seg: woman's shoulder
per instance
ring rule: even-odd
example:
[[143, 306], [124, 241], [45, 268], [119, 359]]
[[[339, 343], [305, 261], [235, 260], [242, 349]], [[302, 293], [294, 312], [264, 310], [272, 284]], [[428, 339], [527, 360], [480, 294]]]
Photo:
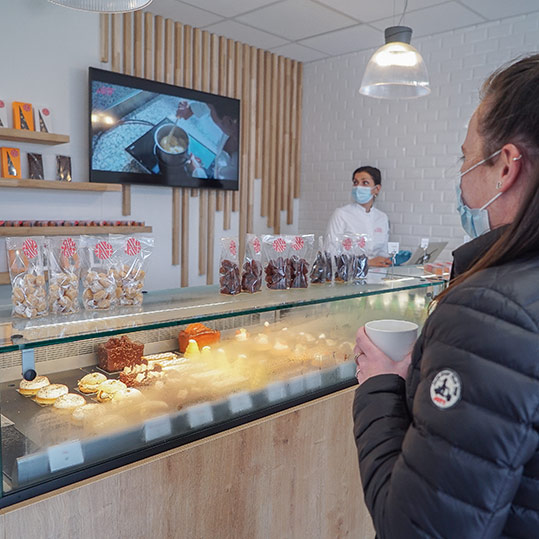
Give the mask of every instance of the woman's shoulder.
[[488, 268], [478, 272], [456, 287], [448, 293], [445, 299], [449, 304], [455, 303], [482, 310], [494, 311], [503, 317], [509, 317], [525, 321], [524, 325], [539, 328], [539, 255], [528, 259], [518, 260], [498, 266]]

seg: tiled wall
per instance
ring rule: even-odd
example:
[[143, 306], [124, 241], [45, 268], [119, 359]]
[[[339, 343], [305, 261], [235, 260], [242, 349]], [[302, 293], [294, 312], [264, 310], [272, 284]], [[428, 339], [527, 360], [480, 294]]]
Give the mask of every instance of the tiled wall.
[[379, 167], [382, 172], [383, 191], [376, 205], [388, 214], [391, 224], [391, 240], [401, 242], [401, 248], [412, 248], [418, 245], [421, 237], [429, 237], [433, 240], [450, 240], [443, 257], [450, 260], [450, 250], [462, 243], [464, 236], [456, 210], [455, 189], [458, 167], [454, 166], [457, 161], [469, 118], [478, 103], [478, 90], [485, 77], [502, 64], [520, 55], [539, 51], [539, 13], [414, 40], [412, 44], [420, 51], [428, 67], [432, 91], [428, 97], [414, 100], [386, 101], [364, 97], [358, 93], [363, 72], [372, 50], [304, 65], [304, 98], [302, 160], [302, 194], [300, 208], [300, 231], [322, 233], [333, 210], [350, 201], [351, 173], [356, 167], [367, 164]]

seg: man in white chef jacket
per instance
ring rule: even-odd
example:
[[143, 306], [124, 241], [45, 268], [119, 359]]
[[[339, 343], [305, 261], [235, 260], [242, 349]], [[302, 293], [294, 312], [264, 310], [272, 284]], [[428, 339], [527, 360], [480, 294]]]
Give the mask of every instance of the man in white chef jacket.
[[369, 239], [366, 246], [370, 266], [386, 267], [391, 265], [391, 261], [388, 257], [387, 245], [389, 233], [389, 222], [386, 214], [374, 207], [374, 201], [381, 189], [381, 174], [379, 169], [369, 166], [364, 166], [355, 170], [352, 177], [353, 186], [352, 191], [353, 202], [335, 210], [329, 221], [325, 234], [330, 238], [334, 238], [338, 235], [347, 233], [358, 234], [366, 234]]

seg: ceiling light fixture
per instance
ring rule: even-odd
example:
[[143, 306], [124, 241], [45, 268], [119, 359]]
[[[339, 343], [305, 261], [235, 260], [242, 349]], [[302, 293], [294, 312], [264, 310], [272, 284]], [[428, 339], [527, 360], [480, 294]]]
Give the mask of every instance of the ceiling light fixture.
[[138, 10], [148, 6], [153, 0], [49, 0], [49, 2], [65, 7], [86, 11], [105, 13], [120, 13]]
[[[377, 98], [387, 99], [414, 98], [428, 95], [430, 91], [427, 69], [419, 52], [410, 45], [412, 31], [410, 27], [400, 25], [385, 28], [385, 44], [372, 55], [366, 67], [359, 92], [364, 95]], [[404, 16], [408, 2], [406, 1], [405, 7], [401, 18], [401, 22]]]

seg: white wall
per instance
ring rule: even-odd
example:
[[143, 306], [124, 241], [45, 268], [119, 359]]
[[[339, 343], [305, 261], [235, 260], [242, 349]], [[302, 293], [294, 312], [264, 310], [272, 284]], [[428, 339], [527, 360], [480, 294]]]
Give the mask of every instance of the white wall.
[[[74, 181], [88, 181], [88, 166], [87, 71], [89, 66], [109, 68], [99, 61], [99, 16], [95, 14], [71, 10], [53, 5], [44, 0], [2, 1], [2, 29], [0, 33], [0, 65], [2, 69], [0, 97], [10, 105], [13, 100], [47, 105], [54, 113], [54, 131], [71, 136], [69, 145], [47, 146], [0, 141], [0, 146], [18, 147], [24, 152], [31, 151], [43, 154], [46, 178], [55, 178], [55, 154], [71, 155]], [[156, 246], [146, 284], [149, 290], [176, 287], [180, 285], [180, 267], [171, 265], [171, 232], [172, 212], [171, 189], [146, 186], [133, 186], [132, 191], [132, 216], [121, 217], [121, 193], [52, 192], [32, 190], [0, 189], [0, 220], [31, 219], [131, 219], [145, 222], [153, 227]], [[189, 249], [190, 254], [189, 267], [190, 285], [205, 284], [205, 277], [198, 277], [198, 198], [190, 198], [190, 228], [193, 232]], [[215, 221], [215, 237], [238, 235], [238, 214], [232, 214], [232, 230], [222, 231], [222, 212], [218, 212]], [[260, 186], [258, 180], [255, 184], [255, 234], [269, 232], [259, 214]], [[7, 271], [4, 242], [0, 237], [0, 272]], [[283, 228], [283, 233], [297, 232], [297, 216], [294, 224]], [[215, 241], [216, 266], [219, 259], [219, 241]], [[26, 172], [26, 154], [22, 155], [23, 178]], [[298, 215], [297, 200], [294, 215]]]
[[478, 103], [478, 91], [484, 78], [503, 63], [519, 55], [539, 51], [539, 13], [445, 33], [412, 41], [413, 45], [420, 51], [428, 67], [432, 92], [428, 97], [414, 100], [384, 101], [362, 96], [358, 92], [364, 69], [373, 50], [312, 63], [304, 65], [304, 79], [302, 161], [302, 190], [299, 231], [322, 233], [333, 210], [350, 201], [351, 172], [360, 165], [372, 165], [381, 168], [383, 189], [376, 205], [388, 214], [391, 224], [391, 240], [401, 242], [401, 248], [412, 248], [418, 245], [421, 237], [450, 241], [443, 258], [450, 259], [450, 251], [461, 243], [464, 236], [456, 210], [455, 191], [456, 177], [448, 173], [458, 159], [468, 120]]

